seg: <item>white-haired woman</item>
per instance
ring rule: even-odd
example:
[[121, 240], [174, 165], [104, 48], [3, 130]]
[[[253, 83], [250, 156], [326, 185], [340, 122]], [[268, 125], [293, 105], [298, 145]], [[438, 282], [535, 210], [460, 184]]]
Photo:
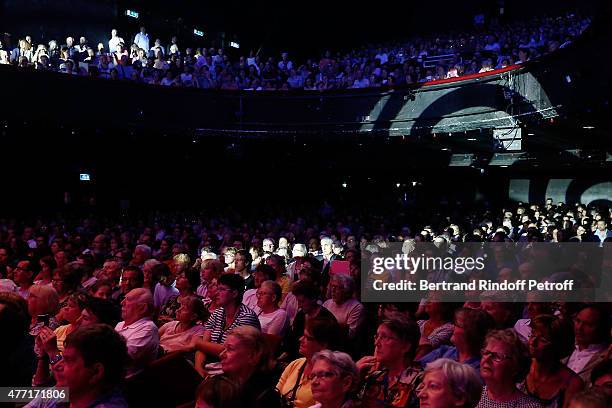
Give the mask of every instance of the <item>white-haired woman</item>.
[[420, 403], [420, 407], [439, 408], [449, 408], [453, 407], [462, 408], [475, 408], [481, 398], [482, 388], [482, 384], [479, 376], [476, 370], [469, 365], [460, 363], [443, 357], [428, 364], [425, 370], [423, 381], [419, 387], [417, 392]]
[[348, 408], [353, 407], [353, 401], [352, 396], [358, 385], [359, 381], [359, 376], [357, 367], [349, 355], [345, 353], [336, 351], [324, 350], [315, 354], [312, 358], [312, 369], [309, 375], [313, 397], [318, 402], [310, 408]]
[[365, 320], [365, 310], [363, 305], [357, 300], [352, 297], [355, 289], [355, 283], [351, 276], [337, 274], [332, 276], [330, 283], [331, 295], [331, 299], [329, 299], [322, 305], [333, 314], [340, 325], [348, 328], [348, 337], [351, 339], [355, 338], [359, 333]]
[[280, 286], [276, 281], [268, 280], [263, 282], [256, 292], [257, 300], [257, 305], [261, 311], [258, 314], [262, 332], [273, 335], [282, 337], [285, 333], [288, 327], [288, 319], [286, 311], [280, 308], [279, 304], [282, 297], [282, 290]]

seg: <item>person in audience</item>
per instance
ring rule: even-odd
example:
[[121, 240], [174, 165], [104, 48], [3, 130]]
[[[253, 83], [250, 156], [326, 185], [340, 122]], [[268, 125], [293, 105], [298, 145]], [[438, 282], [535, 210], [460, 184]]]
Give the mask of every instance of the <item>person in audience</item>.
[[561, 358], [567, 355], [572, 346], [567, 340], [572, 338], [571, 327], [554, 315], [540, 315], [531, 320], [532, 332], [529, 339], [529, 349], [532, 359], [530, 370], [523, 383], [518, 387], [522, 391], [539, 400], [547, 407], [567, 407], [573, 395], [584, 388], [584, 383], [580, 377], [560, 362]]
[[420, 335], [418, 326], [412, 321], [396, 317], [380, 324], [374, 337], [374, 355], [361, 358], [357, 363], [361, 377], [360, 396], [367, 406], [388, 405], [402, 407], [408, 405], [411, 400], [416, 398], [415, 382], [420, 370], [413, 367], [414, 356], [417, 349]]
[[575, 348], [569, 357], [561, 361], [570, 369], [580, 376], [586, 385], [590, 385], [590, 377], [592, 369], [599, 363], [606, 358], [608, 347], [610, 343], [610, 319], [604, 308], [596, 305], [587, 305], [578, 312], [574, 319], [574, 328]]
[[216, 260], [210, 259], [202, 261], [200, 268], [200, 275], [201, 283], [198, 287], [196, 293], [200, 296], [205, 299], [213, 299], [208, 292], [208, 286], [210, 282], [214, 279], [218, 279], [221, 275], [223, 271], [223, 264]]
[[258, 312], [258, 299], [256, 295], [257, 291], [260, 287], [263, 282], [269, 280], [276, 281], [276, 272], [273, 268], [268, 265], [263, 264], [258, 266], [253, 274], [254, 279], [253, 280], [254, 287], [245, 291], [243, 298], [243, 304], [248, 307], [257, 312]]
[[208, 376], [201, 384], [196, 391], [196, 408], [242, 408], [244, 405], [240, 391], [240, 387], [236, 382], [225, 376], [221, 375]]
[[512, 329], [492, 330], [486, 337], [485, 346], [481, 352], [480, 374], [485, 384], [482, 391], [482, 395], [477, 407], [484, 408], [502, 406], [511, 406], [531, 408], [540, 408], [544, 407], [539, 401], [527, 395], [519, 390], [516, 385], [524, 379], [529, 369], [529, 354], [527, 349], [516, 332]]
[[200, 323], [206, 318], [206, 311], [201, 299], [195, 296], [190, 296], [179, 300], [180, 306], [176, 311], [176, 320], [165, 323], [159, 330], [160, 342], [160, 347], [166, 352], [181, 351], [189, 346], [194, 338], [203, 336], [205, 328]]
[[570, 402], [569, 407], [574, 408], [607, 408], [612, 406], [612, 395], [601, 390], [597, 389], [590, 389], [579, 393], [574, 396]]
[[473, 367], [479, 371], [481, 358], [480, 353], [484, 345], [485, 338], [488, 332], [494, 328], [494, 322], [491, 316], [482, 310], [476, 309], [461, 308], [455, 314], [454, 327], [450, 340], [453, 345], [442, 345], [419, 359], [419, 363], [425, 368], [430, 363], [440, 358], [447, 358]]
[[122, 271], [120, 285], [121, 292], [117, 299], [119, 302], [132, 290], [138, 288], [142, 288], [144, 281], [144, 275], [142, 271], [137, 267], [133, 266], [125, 266]]
[[56, 269], [53, 273], [52, 285], [58, 294], [59, 300], [59, 311], [56, 316], [56, 320], [63, 321], [62, 313], [63, 309], [67, 304], [71, 295], [75, 293], [79, 285], [80, 279], [76, 272], [68, 268], [64, 268], [62, 269]]
[[24, 261], [19, 261], [13, 270], [14, 281], [18, 286], [18, 294], [27, 300], [29, 295], [31, 286], [34, 284], [34, 273], [31, 267], [31, 260], [22, 260]]
[[456, 305], [453, 303], [436, 301], [435, 299], [429, 299], [425, 305], [425, 311], [428, 316], [427, 320], [417, 320], [421, 334], [419, 345], [419, 349], [416, 354], [417, 359], [425, 355], [438, 347], [449, 343], [453, 332], [453, 325], [451, 322], [455, 312]]
[[427, 407], [434, 408], [450, 407], [465, 408], [475, 408], [481, 398], [482, 390], [482, 384], [479, 376], [477, 372], [472, 366], [460, 363], [454, 360], [445, 358], [441, 358], [432, 362], [426, 367], [423, 380], [418, 389], [419, 406], [423, 408]]
[[90, 297], [85, 306], [85, 307], [81, 313], [78, 324], [79, 327], [91, 324], [106, 324], [114, 328], [121, 319], [121, 310], [112, 301], [94, 297]]
[[312, 360], [313, 367], [309, 375], [313, 397], [317, 403], [312, 407], [323, 408], [349, 408], [354, 406], [354, 400], [353, 395], [359, 383], [359, 373], [357, 367], [349, 355], [338, 351], [323, 350], [313, 355]]
[[103, 299], [110, 300], [112, 299], [113, 289], [113, 285], [111, 281], [107, 280], [98, 280], [95, 284], [91, 286], [90, 291], [91, 296]]
[[121, 317], [124, 319], [116, 325], [115, 330], [126, 340], [130, 362], [127, 371], [127, 376], [133, 376], [139, 373], [157, 357], [159, 342], [159, 337], [158, 330], [155, 324], [151, 319], [154, 311], [153, 299], [151, 293], [147, 289], [141, 288], [135, 288], [126, 294], [122, 302]]
[[283, 337], [288, 328], [289, 324], [287, 313], [284, 309], [279, 308], [279, 302], [282, 295], [282, 290], [279, 284], [271, 280], [263, 282], [257, 291], [257, 305], [259, 309], [258, 316], [260, 323], [262, 332], [273, 335]]
[[309, 407], [315, 403], [312, 393], [309, 375], [312, 369], [312, 358], [315, 353], [327, 349], [336, 349], [338, 342], [339, 327], [335, 319], [321, 317], [309, 320], [308, 321], [299, 340], [299, 354], [304, 356], [289, 363], [281, 375], [276, 387], [287, 406], [292, 406], [296, 408], [305, 408]]
[[195, 296], [198, 297], [196, 291], [200, 283], [200, 273], [195, 269], [188, 268], [177, 276], [176, 283], [176, 289], [178, 290], [178, 294], [169, 298], [160, 310], [158, 321], [164, 323], [172, 320], [176, 320], [176, 314], [178, 309], [181, 305], [182, 300]]
[[245, 281], [245, 286], [247, 290], [254, 288], [254, 279], [253, 274], [251, 270], [251, 265], [252, 259], [251, 255], [247, 250], [241, 249], [236, 252], [234, 259], [234, 272], [242, 276]]
[[360, 332], [365, 321], [365, 310], [363, 305], [357, 300], [352, 297], [355, 290], [354, 284], [354, 280], [350, 277], [346, 275], [337, 274], [332, 276], [330, 281], [331, 293], [331, 298], [324, 302], [323, 306], [333, 314], [340, 325], [346, 327], [349, 339], [355, 339]]
[[271, 371], [272, 361], [262, 333], [257, 328], [250, 326], [239, 326], [232, 329], [225, 340], [223, 350], [219, 355], [224, 376], [226, 376], [239, 386], [241, 400], [244, 402], [248, 401], [249, 406], [262, 408], [267, 407], [273, 408], [281, 407], [280, 396], [274, 386], [275, 378]]
[[68, 387], [70, 394], [70, 406], [97, 407], [95, 408], [110, 407], [124, 408], [128, 406], [122, 394], [120, 387], [123, 381], [128, 355], [127, 347], [123, 338], [107, 325], [101, 324], [95, 324], [80, 328], [66, 337], [65, 350], [62, 358], [53, 363], [53, 373], [57, 381], [57, 387]]
[[243, 326], [253, 326], [260, 331], [260, 324], [256, 314], [246, 306], [242, 304], [242, 297], [244, 290], [244, 281], [240, 276], [233, 274], [225, 274], [220, 277], [218, 283], [217, 301], [218, 307], [212, 314], [204, 325], [205, 331], [203, 336], [200, 340], [196, 340], [191, 344], [192, 348], [196, 350], [196, 369], [203, 374], [203, 363], [205, 360], [205, 354], [217, 356], [223, 351], [225, 341], [229, 331], [236, 327]]
[[34, 280], [34, 284], [45, 285], [52, 285], [52, 275], [57, 266], [56, 262], [52, 256], [45, 256], [39, 260], [40, 270], [38, 274]]
[[317, 319], [328, 319], [336, 321], [335, 316], [328, 310], [318, 303], [320, 292], [319, 288], [315, 285], [308, 281], [299, 281], [294, 284], [292, 292], [296, 299], [298, 304], [299, 310], [296, 315], [289, 331], [285, 337], [286, 349], [291, 357], [296, 356], [298, 351], [299, 341], [309, 320]]
[[15, 293], [0, 292], [0, 326], [2, 330], [2, 336], [0, 336], [0, 349], [4, 351], [0, 355], [0, 386], [5, 387], [28, 387], [32, 385], [32, 377], [37, 365], [37, 359], [34, 350], [34, 337], [28, 334], [31, 318], [28, 312], [28, 304], [22, 297]]

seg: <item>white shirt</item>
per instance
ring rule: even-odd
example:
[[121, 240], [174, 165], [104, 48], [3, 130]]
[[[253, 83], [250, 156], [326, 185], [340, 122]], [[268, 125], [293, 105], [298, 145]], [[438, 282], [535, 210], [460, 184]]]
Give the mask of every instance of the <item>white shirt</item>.
[[246, 306], [253, 310], [257, 309], [257, 298], [256, 293], [257, 289], [253, 288], [254, 289], [250, 289], [246, 290], [243, 296], [243, 300], [242, 303]]
[[138, 47], [143, 49], [146, 52], [150, 51], [149, 50], [149, 39], [148, 34], [139, 32], [140, 33], [137, 33], [135, 37], [134, 42]]
[[115, 328], [115, 331], [125, 338], [129, 355], [136, 363], [136, 365], [129, 365], [127, 372], [127, 377], [132, 376], [143, 370], [142, 368], [157, 358], [159, 339], [158, 331], [157, 327], [150, 318], [144, 317], [127, 326], [124, 321], [118, 323]]
[[357, 299], [350, 299], [339, 305], [336, 304], [333, 299], [329, 299], [322, 305], [333, 314], [340, 325], [346, 325], [349, 329], [349, 337], [352, 338], [365, 320], [365, 310], [363, 305]]
[[607, 345], [602, 343], [603, 344], [592, 344], [580, 351], [577, 345], [574, 351], [570, 356], [567, 363], [568, 368], [569, 368], [576, 373], [580, 373], [588, 363], [594, 355], [602, 351], [607, 348]]
[[268, 314], [262, 312], [258, 314], [258, 318], [260, 322], [262, 332], [268, 334], [274, 335], [282, 337], [285, 333], [288, 326], [288, 319], [287, 314], [285, 310], [280, 308]]
[[123, 39], [121, 37], [117, 36], [111, 38], [108, 43], [109, 49], [109, 53], [113, 53], [117, 51], [117, 47], [120, 43], [124, 43]]

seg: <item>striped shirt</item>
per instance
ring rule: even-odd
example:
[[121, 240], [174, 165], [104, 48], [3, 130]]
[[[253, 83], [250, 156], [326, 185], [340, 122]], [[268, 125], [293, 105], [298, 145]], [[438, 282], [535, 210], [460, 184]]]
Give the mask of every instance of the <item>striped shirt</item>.
[[211, 342], [222, 344], [224, 343], [228, 332], [232, 329], [239, 326], [249, 325], [261, 330], [260, 323], [258, 318], [254, 311], [243, 304], [240, 304], [237, 314], [232, 324], [226, 328], [225, 323], [226, 317], [224, 308], [221, 307], [215, 310], [204, 325], [204, 329], [211, 332]]

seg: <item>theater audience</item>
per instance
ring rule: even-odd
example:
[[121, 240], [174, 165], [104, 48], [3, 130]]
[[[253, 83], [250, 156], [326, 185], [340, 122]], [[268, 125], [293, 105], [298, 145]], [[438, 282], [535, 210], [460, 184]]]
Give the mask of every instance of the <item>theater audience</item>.
[[[198, 297], [196, 291], [200, 283], [200, 275], [198, 271], [194, 269], [189, 268], [177, 275], [176, 282], [176, 289], [178, 290], [178, 294], [169, 298], [161, 308], [159, 313], [158, 322], [164, 323], [172, 320], [176, 320], [176, 314], [178, 309], [181, 305], [182, 300], [193, 297]], [[199, 302], [202, 302], [201, 297]]]

